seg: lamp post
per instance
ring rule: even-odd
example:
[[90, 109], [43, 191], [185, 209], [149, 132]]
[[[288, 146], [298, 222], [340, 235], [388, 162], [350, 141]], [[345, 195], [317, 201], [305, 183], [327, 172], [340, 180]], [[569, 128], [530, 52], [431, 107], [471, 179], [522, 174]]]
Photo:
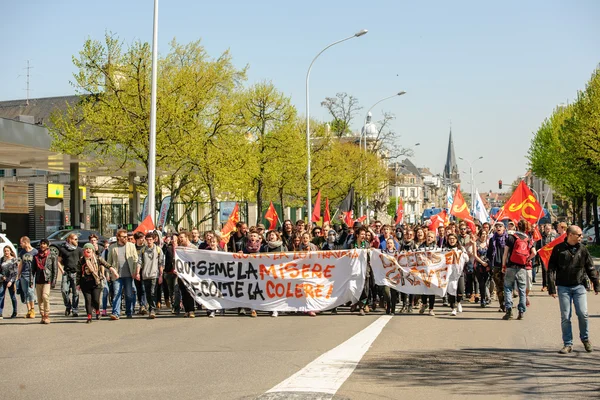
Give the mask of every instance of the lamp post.
[[309, 103], [309, 80], [312, 67], [317, 58], [325, 51], [331, 47], [347, 40], [365, 35], [369, 30], [363, 29], [353, 35], [330, 44], [321, 50], [313, 59], [309, 66], [306, 77], [306, 134], [307, 156], [307, 205], [308, 225], [311, 225], [310, 219], [312, 214], [311, 191], [311, 158], [310, 135], [310, 126]]
[[[481, 156], [476, 159], [472, 161], [465, 159], [461, 157], [458, 157], [459, 159], [468, 163], [469, 165], [470, 178], [471, 178], [470, 182], [471, 190], [471, 214], [475, 213], [474, 212], [475, 207], [474, 194], [474, 182], [473, 167], [473, 163], [484, 158]], [[482, 173], [484, 171], [480, 171], [476, 174]]]
[[[364, 151], [365, 157], [367, 152], [367, 137], [366, 132], [367, 120], [371, 111], [375, 106], [384, 101], [392, 98], [406, 94], [406, 91], [401, 91], [393, 95], [383, 98], [378, 101], [370, 107], [366, 114], [364, 119], [362, 133], [361, 138], [364, 142]], [[366, 221], [368, 225], [370, 219], [369, 210], [369, 200], [365, 192], [365, 198], [364, 202], [366, 207]], [[366, 185], [367, 176], [365, 171], [365, 187]], [[362, 204], [361, 206], [361, 214], [362, 212]]]
[[156, 113], [157, 91], [157, 71], [158, 65], [157, 61], [158, 31], [158, 0], [154, 0], [153, 40], [152, 49], [152, 70], [151, 93], [150, 124], [149, 149], [148, 168], [148, 214], [151, 218], [155, 223], [155, 190], [156, 148]]

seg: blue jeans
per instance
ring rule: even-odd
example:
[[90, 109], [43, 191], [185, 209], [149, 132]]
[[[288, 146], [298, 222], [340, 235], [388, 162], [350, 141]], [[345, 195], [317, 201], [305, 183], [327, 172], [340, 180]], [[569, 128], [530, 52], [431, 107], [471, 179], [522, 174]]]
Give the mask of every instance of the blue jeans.
[[12, 284], [10, 288], [7, 288], [8, 281], [4, 281], [0, 283], [0, 316], [2, 316], [3, 311], [6, 292], [8, 292], [10, 296], [13, 308], [13, 315], [17, 315], [17, 301], [15, 292], [15, 283]]
[[106, 311], [110, 294], [112, 292], [113, 282], [106, 282], [105, 280], [102, 295], [102, 310]]
[[[72, 310], [73, 314], [77, 314], [78, 312], [79, 294], [76, 289], [75, 279], [76, 275], [75, 273], [69, 273], [65, 272], [62, 277], [61, 284], [61, 289], [63, 300], [66, 310]], [[69, 298], [69, 292], [72, 291], [72, 302]]]
[[527, 277], [526, 268], [507, 268], [504, 278], [504, 298], [506, 310], [513, 309], [512, 292], [516, 282], [516, 284], [519, 294], [519, 298], [518, 311], [524, 313], [526, 310], [526, 297]]
[[135, 295], [133, 289], [133, 278], [129, 277], [124, 277], [117, 280], [113, 282], [113, 299], [112, 314], [116, 316], [120, 316], [121, 306], [121, 299], [123, 291], [124, 289], [125, 293], [125, 297], [126, 305], [125, 311], [127, 316], [132, 316], [134, 311], [135, 301]]
[[20, 298], [22, 303], [35, 302], [35, 291], [33, 285], [30, 286], [31, 277], [27, 277], [21, 276], [19, 280], [20, 287], [21, 289], [21, 293]]
[[573, 287], [561, 286], [557, 286], [558, 297], [559, 301], [561, 316], [562, 339], [565, 346], [573, 346], [573, 338], [571, 322], [572, 311], [571, 302], [575, 307], [575, 311], [578, 318], [579, 331], [581, 340], [585, 341], [589, 339], [588, 319], [587, 300], [587, 291], [583, 285], [578, 285]]

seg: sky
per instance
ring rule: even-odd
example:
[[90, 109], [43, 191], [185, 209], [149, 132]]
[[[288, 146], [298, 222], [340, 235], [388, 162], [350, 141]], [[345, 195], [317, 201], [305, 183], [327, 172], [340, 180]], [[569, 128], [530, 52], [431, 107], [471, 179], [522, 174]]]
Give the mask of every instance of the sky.
[[[355, 96], [363, 108], [351, 123], [354, 130], [360, 129], [366, 111], [379, 100], [404, 90], [406, 95], [386, 100], [373, 109], [373, 119], [378, 120], [385, 111], [396, 115], [391, 127], [399, 136], [398, 145], [414, 149], [413, 162], [420, 167], [428, 167], [435, 173], [441, 173], [445, 162], [449, 131], [451, 126], [457, 156], [473, 162], [474, 172], [483, 171], [474, 181], [480, 192], [497, 189], [500, 178], [508, 185], [527, 171], [527, 149], [535, 131], [556, 106], [574, 100], [578, 90], [582, 90], [600, 61], [600, 0], [542, 0], [490, 2], [474, 1], [323, 1], [246, 1], [236, 0], [216, 2], [173, 0], [159, 3], [159, 52], [166, 55], [172, 38], [183, 44], [199, 39], [213, 58], [230, 49], [236, 67], [248, 66], [248, 84], [269, 81], [291, 98], [299, 113], [305, 115], [305, 78], [310, 61], [327, 45], [367, 28], [369, 34], [343, 42], [325, 51], [314, 64], [310, 78], [310, 116], [325, 121], [331, 119], [319, 102], [340, 92]], [[75, 71], [72, 60], [87, 38], [102, 40], [106, 32], [112, 32], [128, 44], [136, 40], [152, 42], [153, 0], [106, 0], [98, 2], [31, 0], [27, 2], [0, 1], [0, 47], [3, 51], [0, 66], [0, 101], [25, 98], [27, 59], [30, 63], [30, 98], [69, 95], [75, 92], [70, 82]], [[468, 163], [459, 159], [458, 163], [465, 190], [470, 180]]]

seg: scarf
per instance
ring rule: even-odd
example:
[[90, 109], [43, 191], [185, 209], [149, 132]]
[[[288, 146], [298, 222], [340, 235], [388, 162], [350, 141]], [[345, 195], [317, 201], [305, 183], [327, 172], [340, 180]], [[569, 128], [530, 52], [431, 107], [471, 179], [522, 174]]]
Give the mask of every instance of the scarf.
[[44, 252], [38, 252], [38, 253], [35, 258], [36, 264], [38, 269], [40, 270], [44, 270], [46, 261], [49, 254], [49, 249], [48, 249]]
[[278, 241], [271, 241], [267, 242], [268, 246], [270, 249], [274, 249], [279, 247], [283, 245], [281, 244], [284, 243], [280, 240], [276, 240]]
[[86, 266], [89, 271], [93, 276], [97, 285], [98, 284], [100, 283], [100, 279], [98, 273], [98, 264], [95, 256], [92, 253], [92, 257], [88, 258], [84, 256], [86, 264]]
[[65, 246], [68, 250], [72, 251], [76, 249], [78, 247], [70, 243], [66, 242], [65, 241]]

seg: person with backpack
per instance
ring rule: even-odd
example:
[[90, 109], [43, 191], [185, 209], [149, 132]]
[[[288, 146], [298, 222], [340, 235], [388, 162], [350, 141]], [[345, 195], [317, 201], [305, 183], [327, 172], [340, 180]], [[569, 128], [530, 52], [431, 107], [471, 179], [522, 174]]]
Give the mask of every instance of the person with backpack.
[[527, 301], [526, 293], [527, 285], [527, 274], [526, 270], [527, 266], [536, 255], [536, 251], [533, 245], [532, 239], [525, 233], [530, 231], [530, 225], [528, 221], [524, 220], [520, 220], [517, 225], [517, 231], [507, 237], [505, 245], [505, 249], [502, 260], [502, 270], [504, 274], [504, 287], [505, 315], [501, 318], [504, 320], [509, 320], [513, 318], [512, 310], [513, 306], [512, 292], [516, 282], [519, 295], [518, 314], [517, 320], [522, 320], [527, 307], [526, 303]]

